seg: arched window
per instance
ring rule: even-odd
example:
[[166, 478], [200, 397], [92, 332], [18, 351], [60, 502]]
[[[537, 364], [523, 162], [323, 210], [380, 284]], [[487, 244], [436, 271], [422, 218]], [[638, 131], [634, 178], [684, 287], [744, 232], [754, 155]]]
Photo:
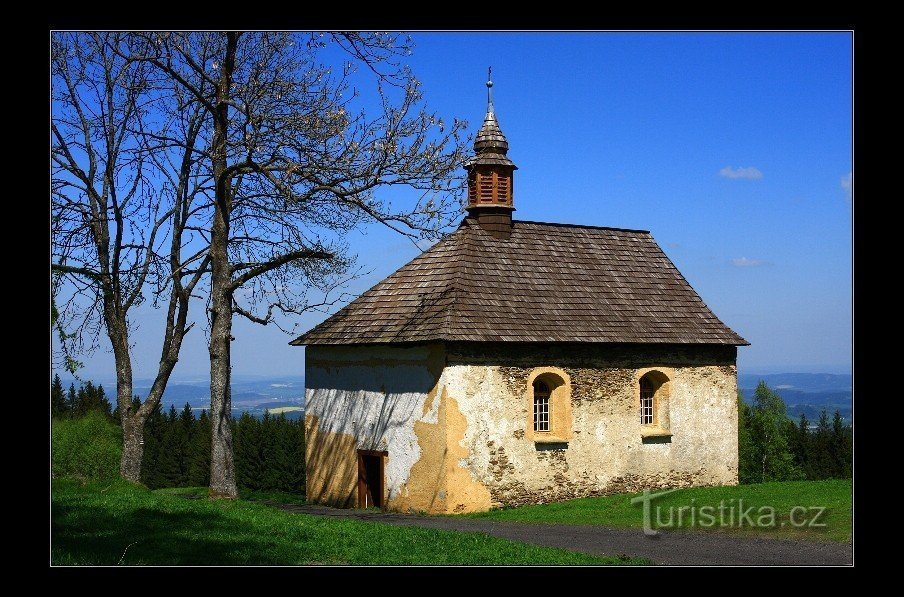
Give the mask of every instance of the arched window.
[[671, 383], [667, 374], [660, 370], [648, 370], [638, 379], [637, 394], [642, 437], [659, 436], [671, 436], [669, 429], [670, 424], [669, 407], [671, 388]]
[[655, 421], [654, 399], [655, 393], [655, 388], [649, 377], [645, 376], [640, 379], [640, 421], [642, 425], [653, 425]]
[[541, 444], [567, 444], [573, 436], [573, 430], [570, 377], [564, 370], [554, 367], [537, 367], [529, 374], [525, 384], [524, 423], [524, 436], [527, 440]]
[[551, 393], [548, 385], [540, 379], [536, 379], [533, 383], [533, 423], [535, 432], [550, 432], [550, 397]]

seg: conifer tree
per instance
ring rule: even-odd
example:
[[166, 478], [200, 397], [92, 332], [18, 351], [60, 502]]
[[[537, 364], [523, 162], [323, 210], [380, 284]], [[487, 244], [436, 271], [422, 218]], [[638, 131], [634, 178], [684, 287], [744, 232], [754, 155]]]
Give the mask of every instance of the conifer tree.
[[159, 461], [160, 487], [175, 487], [179, 485], [181, 475], [179, 446], [180, 442], [179, 417], [176, 407], [172, 404], [163, 421], [164, 428], [160, 448]]
[[792, 437], [793, 437], [792, 447], [797, 465], [801, 469], [804, 478], [810, 479], [812, 475], [812, 464], [810, 461], [810, 452], [809, 421], [802, 411], [798, 422], [793, 431]]
[[141, 480], [148, 487], [153, 489], [166, 486], [161, 471], [161, 463], [162, 459], [161, 449], [163, 442], [165, 430], [165, 417], [162, 412], [161, 403], [158, 402], [147, 418], [145, 427], [144, 440], [143, 463], [141, 471]]
[[54, 376], [51, 388], [51, 416], [56, 419], [63, 418], [66, 416], [68, 411], [65, 393], [59, 376], [58, 374]]
[[[758, 451], [753, 442], [751, 431], [751, 409], [743, 399], [742, 395], [739, 390], [737, 397], [738, 413], [738, 471], [739, 483], [743, 484], [757, 482], [757, 473]], [[303, 453], [302, 454], [302, 462], [304, 462]]]
[[262, 426], [264, 430], [262, 441], [265, 447], [264, 468], [264, 475], [261, 481], [262, 489], [280, 491], [289, 491], [291, 440], [289, 434], [289, 429], [286, 419], [283, 413], [273, 418], [268, 412], [265, 416], [265, 422]]
[[178, 468], [179, 474], [176, 486], [184, 487], [189, 485], [190, 446], [195, 424], [194, 414], [189, 404], [186, 403], [175, 426], [176, 430], [174, 443], [178, 454]]
[[93, 393], [93, 386], [92, 382], [88, 381], [79, 386], [76, 396], [72, 413], [74, 418], [80, 418], [88, 412], [89, 401], [88, 393]]
[[74, 417], [78, 400], [77, 393], [75, 388], [74, 383], [71, 383], [68, 391], [66, 400], [67, 404], [66, 411], [70, 417]]
[[824, 408], [820, 414], [815, 432], [814, 432], [811, 443], [814, 468], [814, 479], [825, 479], [832, 478], [835, 474], [835, 465], [833, 461], [831, 446], [831, 426], [827, 412]]
[[195, 487], [209, 485], [210, 455], [211, 448], [210, 425], [210, 420], [205, 408], [201, 413], [198, 420], [194, 426], [194, 431], [190, 441], [188, 460], [188, 478], [187, 485]]
[[101, 384], [95, 385], [94, 405], [91, 407], [105, 414], [108, 418], [112, 418], [112, 406], [106, 396], [104, 388]]
[[235, 424], [235, 448], [238, 478], [238, 485], [253, 490], [261, 489], [261, 478], [266, 461], [262, 458], [261, 431], [259, 422], [247, 412], [243, 412]]
[[831, 439], [831, 451], [834, 462], [834, 473], [837, 478], [849, 478], [852, 474], [852, 452], [846, 428], [841, 417], [840, 412], [836, 410], [833, 417]]

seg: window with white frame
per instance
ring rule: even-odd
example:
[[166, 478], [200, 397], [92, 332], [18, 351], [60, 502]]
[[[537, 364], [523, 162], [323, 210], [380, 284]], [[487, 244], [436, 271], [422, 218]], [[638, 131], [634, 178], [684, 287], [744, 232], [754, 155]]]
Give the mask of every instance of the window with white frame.
[[640, 421], [642, 425], [653, 425], [655, 421], [654, 414], [654, 401], [655, 389], [653, 383], [646, 377], [640, 378]]
[[534, 429], [535, 432], [550, 432], [550, 390], [548, 385], [543, 381], [538, 379], [533, 382], [534, 409], [533, 413]]

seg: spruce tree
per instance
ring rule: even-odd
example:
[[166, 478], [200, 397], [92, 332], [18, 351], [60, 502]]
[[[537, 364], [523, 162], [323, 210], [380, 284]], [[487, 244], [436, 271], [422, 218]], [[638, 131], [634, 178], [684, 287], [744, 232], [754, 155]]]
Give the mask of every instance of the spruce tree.
[[205, 408], [201, 413], [197, 421], [194, 425], [194, 431], [190, 442], [188, 460], [188, 486], [209, 486], [210, 452], [211, 448], [210, 425], [210, 420]]
[[234, 448], [237, 478], [238, 485], [253, 490], [260, 490], [263, 470], [266, 462], [262, 457], [261, 434], [261, 426], [257, 420], [247, 412], [243, 412], [241, 416], [234, 423]]
[[112, 418], [112, 406], [106, 396], [104, 388], [100, 383], [95, 388], [95, 408], [109, 418]]
[[852, 449], [849, 441], [850, 435], [849, 435], [841, 417], [840, 413], [837, 409], [834, 414], [832, 423], [831, 446], [831, 450], [834, 460], [834, 472], [837, 478], [850, 478], [852, 474]]
[[90, 401], [89, 397], [89, 393], [93, 393], [93, 385], [89, 380], [78, 387], [73, 412], [73, 418], [81, 418], [87, 413]]
[[181, 438], [178, 412], [172, 404], [167, 414], [162, 420], [164, 428], [160, 447], [159, 460], [160, 487], [175, 487], [179, 485], [181, 479], [180, 454], [180, 446]]
[[[759, 458], [757, 447], [753, 442], [751, 428], [751, 408], [743, 399], [740, 390], [737, 396], [738, 420], [738, 473], [739, 483], [743, 484], [758, 482], [757, 465]], [[303, 433], [303, 422], [302, 424], [302, 435]]]
[[802, 411], [797, 425], [794, 431], [794, 446], [795, 458], [798, 466], [802, 472], [804, 478], [809, 479], [813, 478], [813, 468], [811, 460], [809, 421]]
[[190, 485], [189, 475], [190, 461], [190, 450], [191, 440], [194, 433], [195, 421], [194, 415], [190, 406], [187, 402], [179, 415], [179, 419], [176, 425], [176, 440], [175, 442], [178, 453], [178, 462], [179, 474], [176, 486], [184, 487]]
[[76, 390], [74, 384], [75, 383], [71, 383], [67, 395], [67, 405], [66, 410], [69, 416], [74, 418], [75, 416], [76, 408], [78, 400]]
[[166, 486], [161, 470], [161, 451], [165, 430], [165, 417], [162, 412], [161, 403], [157, 403], [148, 417], [145, 428], [144, 441], [143, 463], [141, 473], [142, 482], [148, 487], [152, 489]]
[[832, 439], [831, 426], [827, 412], [824, 408], [820, 414], [816, 430], [813, 436], [812, 447], [812, 454], [814, 465], [814, 473], [816, 479], [828, 479], [835, 476], [835, 464], [832, 452]]
[[58, 374], [57, 373], [54, 377], [51, 388], [51, 414], [53, 418], [58, 419], [66, 417], [68, 411], [66, 398], [62, 383]]
[[262, 425], [263, 431], [262, 443], [265, 448], [263, 461], [264, 465], [262, 483], [262, 489], [277, 491], [289, 491], [291, 443], [289, 436], [287, 422], [283, 413], [273, 418], [268, 412]]

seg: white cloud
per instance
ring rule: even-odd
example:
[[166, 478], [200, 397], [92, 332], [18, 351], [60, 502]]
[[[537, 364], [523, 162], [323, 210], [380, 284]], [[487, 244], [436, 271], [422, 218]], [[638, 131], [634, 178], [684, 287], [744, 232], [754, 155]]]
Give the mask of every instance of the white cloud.
[[750, 259], [746, 257], [740, 257], [731, 259], [731, 264], [736, 267], [756, 267], [768, 264], [768, 262], [758, 259]]
[[755, 167], [743, 167], [733, 168], [730, 166], [726, 166], [719, 171], [719, 175], [731, 179], [744, 179], [757, 180], [763, 178], [763, 173]]
[[418, 239], [413, 242], [417, 247], [423, 251], [425, 251], [433, 246], [439, 239], [432, 239], [426, 238], [428, 239]]
[[853, 176], [851, 171], [846, 176], [841, 177], [841, 188], [845, 191], [847, 200], [849, 204], [852, 203], [853, 197]]

